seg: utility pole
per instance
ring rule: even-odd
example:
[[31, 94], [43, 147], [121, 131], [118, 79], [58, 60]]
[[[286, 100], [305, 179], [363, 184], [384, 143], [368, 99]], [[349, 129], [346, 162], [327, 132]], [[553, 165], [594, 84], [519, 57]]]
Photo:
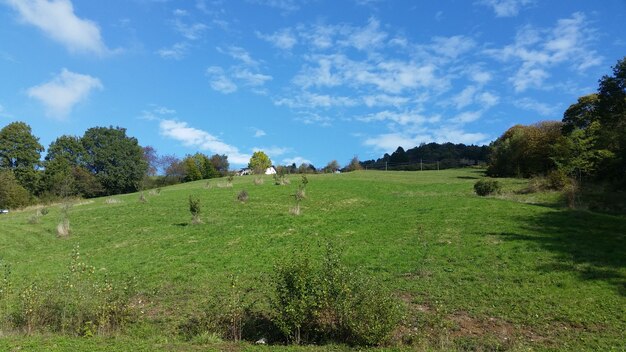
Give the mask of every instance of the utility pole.
[[423, 162], [421, 158], [420, 161], [420, 171], [423, 171]]
[[385, 165], [385, 171], [388, 171], [388, 163], [386, 160]]
[[439, 172], [439, 161], [437, 161], [437, 169]]

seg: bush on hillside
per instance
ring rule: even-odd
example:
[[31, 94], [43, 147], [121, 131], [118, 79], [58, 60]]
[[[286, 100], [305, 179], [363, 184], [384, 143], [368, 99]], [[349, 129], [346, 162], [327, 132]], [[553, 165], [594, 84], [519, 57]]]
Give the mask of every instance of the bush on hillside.
[[51, 332], [77, 336], [109, 335], [122, 329], [132, 317], [134, 312], [131, 300], [135, 293], [133, 280], [114, 281], [102, 274], [103, 270], [98, 270], [84, 262], [76, 245], [72, 253], [71, 260], [66, 272], [59, 281], [51, 283], [33, 283], [20, 287], [14, 287], [8, 266], [0, 264], [0, 269], [5, 269], [0, 286], [0, 322], [9, 328], [29, 334], [40, 332]]
[[500, 184], [495, 180], [484, 179], [477, 181], [474, 185], [474, 189], [477, 195], [482, 196], [486, 196], [492, 194], [496, 194], [500, 192], [501, 188]]
[[201, 205], [199, 197], [189, 196], [189, 209], [192, 216], [192, 224], [197, 224], [201, 223], [200, 216], [199, 218], [201, 211]]
[[29, 192], [22, 186], [19, 183], [16, 179], [14, 173], [10, 170], [2, 170], [0, 173], [0, 209], [14, 209], [23, 207], [30, 204], [32, 198]]
[[311, 257], [303, 253], [276, 265], [272, 283], [275, 295], [270, 299], [274, 322], [288, 340], [296, 344], [311, 343], [335, 342], [369, 346], [384, 344], [389, 340], [391, 333], [401, 320], [401, 305], [381, 285], [369, 279], [362, 273], [351, 269], [343, 264], [337, 252], [332, 245], [328, 244], [321, 265], [314, 265]]

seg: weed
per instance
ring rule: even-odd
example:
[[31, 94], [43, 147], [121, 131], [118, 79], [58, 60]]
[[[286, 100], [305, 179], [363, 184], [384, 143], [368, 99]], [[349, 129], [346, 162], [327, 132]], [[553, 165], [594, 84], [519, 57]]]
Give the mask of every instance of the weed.
[[58, 223], [57, 228], [57, 236], [60, 237], [68, 237], [70, 234], [70, 223], [69, 218], [65, 217]]
[[579, 201], [579, 187], [577, 182], [570, 178], [563, 188], [563, 194], [565, 198], [567, 206], [571, 209], [575, 209]]
[[153, 189], [149, 191], [149, 195], [154, 196], [160, 195], [161, 189], [162, 188], [156, 188], [158, 189]]
[[192, 224], [199, 224], [201, 223], [200, 216], [201, 211], [201, 207], [200, 198], [196, 197], [190, 195], [188, 201], [189, 205], [189, 209], [192, 216]]
[[41, 214], [40, 216], [39, 211], [36, 211], [38, 212], [30, 217], [29, 218], [27, 222], [29, 223], [27, 224], [38, 224], [40, 221]]
[[285, 185], [285, 175], [282, 173], [278, 173], [273, 175], [274, 183], [276, 185], [280, 185], [278, 186]]
[[302, 184], [300, 185], [299, 185], [296, 191], [292, 196], [294, 197], [295, 203], [294, 207], [290, 208], [290, 213], [294, 215], [300, 215], [301, 211], [301, 207], [300, 205], [302, 201], [306, 198], [305, 193], [305, 188]]
[[116, 198], [108, 198], [105, 200], [105, 204], [116, 204], [121, 203], [121, 200], [120, 200]]
[[264, 179], [261, 177], [255, 177], [253, 182], [255, 186], [256, 185], [262, 185], [264, 183]]
[[246, 190], [242, 190], [238, 193], [237, 197], [237, 201], [238, 200], [243, 203], [247, 202], [249, 198], [248, 192]]
[[145, 197], [144, 192], [141, 192], [139, 198], [139, 202], [144, 203], [148, 202], [147, 201]]

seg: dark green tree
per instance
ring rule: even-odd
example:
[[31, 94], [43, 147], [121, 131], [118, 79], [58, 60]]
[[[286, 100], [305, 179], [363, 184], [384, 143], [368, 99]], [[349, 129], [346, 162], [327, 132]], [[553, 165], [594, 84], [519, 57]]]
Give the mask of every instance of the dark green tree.
[[139, 145], [137, 139], [126, 135], [126, 129], [118, 127], [95, 127], [87, 130], [82, 138], [82, 143], [86, 153], [85, 158], [87, 170], [93, 173], [104, 189], [104, 194], [117, 194], [137, 191], [140, 187], [141, 181], [146, 172], [147, 164], [143, 157], [143, 149]]
[[599, 84], [597, 109], [600, 121], [602, 125], [602, 131], [600, 139], [600, 144], [603, 149], [607, 149], [615, 154], [613, 162], [608, 165], [603, 176], [607, 178], [617, 180], [622, 183], [626, 183], [626, 57], [623, 57], [613, 68], [613, 75], [601, 77]]
[[16, 179], [21, 185], [32, 193], [37, 191], [38, 176], [37, 170], [40, 165], [40, 158], [44, 148], [39, 142], [39, 138], [35, 137], [30, 126], [23, 122], [13, 122], [6, 126], [0, 130], [0, 169], [9, 169], [13, 171]]
[[228, 174], [229, 169], [229, 165], [228, 156], [224, 155], [215, 154], [211, 156], [211, 162], [215, 170], [222, 176], [224, 176]]
[[57, 160], [61, 158], [67, 161], [72, 166], [85, 166], [85, 156], [86, 152], [81, 140], [79, 137], [73, 136], [63, 135], [50, 144], [45, 159], [47, 161]]

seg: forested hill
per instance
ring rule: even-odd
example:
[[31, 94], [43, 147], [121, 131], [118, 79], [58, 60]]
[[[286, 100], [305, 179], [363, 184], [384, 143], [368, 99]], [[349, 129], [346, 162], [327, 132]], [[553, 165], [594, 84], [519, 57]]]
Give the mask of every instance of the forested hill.
[[368, 160], [361, 163], [363, 167], [371, 169], [409, 170], [444, 168], [450, 168], [487, 163], [489, 152], [489, 146], [482, 146], [447, 143], [441, 144], [435, 143], [423, 144], [405, 151], [402, 147], [399, 147], [390, 155], [386, 152], [383, 157], [376, 160]]

